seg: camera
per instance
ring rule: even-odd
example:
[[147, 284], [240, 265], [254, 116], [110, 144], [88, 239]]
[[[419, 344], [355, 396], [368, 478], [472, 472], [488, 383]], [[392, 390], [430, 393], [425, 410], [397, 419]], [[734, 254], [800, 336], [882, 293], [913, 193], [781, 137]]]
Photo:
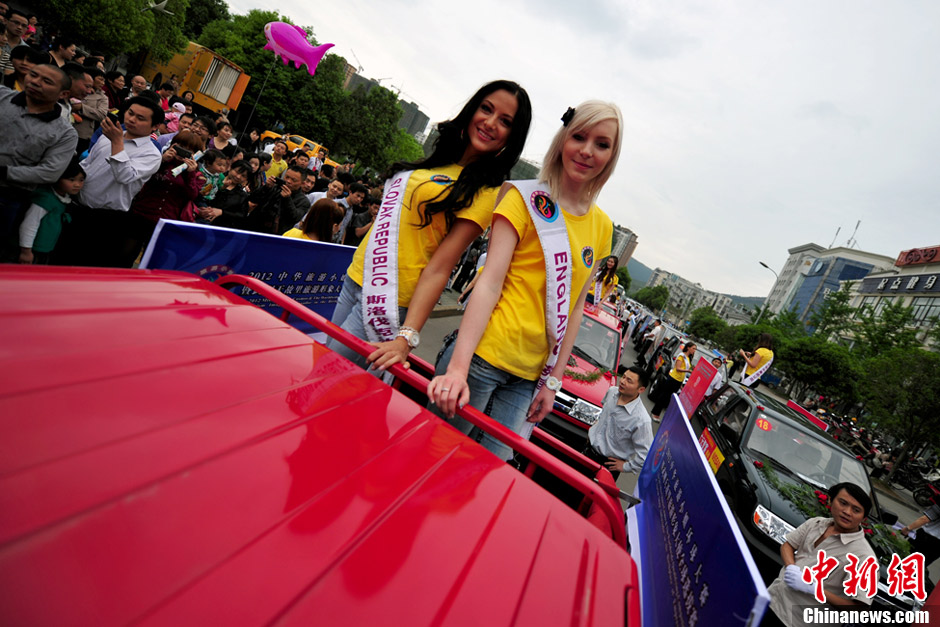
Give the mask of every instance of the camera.
[[116, 114], [110, 112], [107, 114], [107, 118], [113, 123], [119, 126], [121, 125], [121, 122], [119, 118]]
[[191, 157], [193, 153], [189, 150], [177, 144], [174, 144], [173, 147], [177, 157], [180, 159], [186, 159]]

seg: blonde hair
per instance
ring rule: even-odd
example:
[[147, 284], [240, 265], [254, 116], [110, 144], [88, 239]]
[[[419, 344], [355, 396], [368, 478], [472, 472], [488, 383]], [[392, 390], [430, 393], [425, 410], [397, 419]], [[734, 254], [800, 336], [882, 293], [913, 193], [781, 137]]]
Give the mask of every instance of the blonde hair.
[[616, 104], [593, 100], [589, 100], [578, 105], [572, 118], [566, 126], [562, 126], [556, 134], [546, 154], [538, 179], [548, 185], [553, 197], [557, 198], [561, 190], [561, 181], [563, 174], [562, 155], [564, 144], [571, 135], [592, 128], [603, 121], [612, 120], [617, 124], [616, 136], [612, 138], [613, 142], [611, 157], [597, 177], [590, 181], [586, 194], [589, 204], [593, 205], [602, 188], [614, 171], [619, 157], [623, 133], [623, 121], [621, 111]]

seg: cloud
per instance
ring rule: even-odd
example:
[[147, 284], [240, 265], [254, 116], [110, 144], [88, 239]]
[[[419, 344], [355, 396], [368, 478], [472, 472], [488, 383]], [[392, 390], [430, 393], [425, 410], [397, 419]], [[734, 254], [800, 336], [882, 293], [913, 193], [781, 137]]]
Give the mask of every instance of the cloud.
[[808, 119], [813, 119], [830, 124], [844, 124], [859, 132], [869, 126], [869, 122], [864, 117], [860, 116], [851, 115], [845, 112], [832, 102], [821, 100], [801, 106], [797, 113], [797, 118]]
[[581, 2], [518, 0], [348, 2], [292, 5], [265, 0], [232, 0], [234, 13], [261, 6], [289, 13], [296, 22], [313, 25], [320, 40], [336, 43], [335, 51], [354, 63], [353, 50], [369, 76], [397, 87], [436, 122], [452, 116], [481, 83], [500, 77], [516, 80], [529, 91], [535, 113], [524, 157], [540, 161], [565, 109], [591, 97], [618, 102], [625, 118], [625, 143], [617, 170], [598, 199], [613, 220], [635, 231], [641, 241], [635, 256], [648, 265], [663, 267], [711, 290], [766, 296], [774, 276], [756, 263], [762, 260], [779, 272], [790, 248], [813, 240], [826, 246], [839, 225], [845, 231], [861, 218], [858, 240], [863, 249], [893, 257], [902, 249], [937, 243], [922, 241], [925, 226], [936, 224], [935, 209], [940, 187], [933, 163], [940, 140], [940, 86], [934, 78], [940, 44], [931, 27], [940, 21], [940, 3], [924, 2], [886, 4], [871, 0], [851, 4], [818, 2], [756, 3], [739, 0], [588, 0]]

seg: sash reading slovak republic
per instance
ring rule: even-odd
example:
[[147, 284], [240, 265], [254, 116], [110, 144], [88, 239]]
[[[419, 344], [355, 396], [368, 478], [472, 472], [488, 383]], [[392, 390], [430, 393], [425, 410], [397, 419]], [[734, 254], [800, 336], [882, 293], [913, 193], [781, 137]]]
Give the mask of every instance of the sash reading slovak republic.
[[[571, 284], [571, 270], [570, 247], [565, 219], [560, 208], [552, 199], [548, 187], [535, 180], [505, 182], [500, 191], [497, 205], [511, 187], [515, 187], [521, 194], [535, 226], [543, 252], [546, 269], [546, 334], [549, 341], [550, 349], [548, 357], [535, 388], [534, 397], [545, 383], [556, 363], [563, 339], [567, 330]], [[535, 425], [530, 422], [525, 422], [520, 435], [528, 440]]]
[[373, 342], [393, 340], [399, 331], [398, 306], [398, 247], [401, 210], [407, 182], [413, 171], [402, 171], [387, 180], [384, 187], [382, 202], [373, 227], [368, 236], [365, 254], [363, 276], [362, 318], [369, 341]]

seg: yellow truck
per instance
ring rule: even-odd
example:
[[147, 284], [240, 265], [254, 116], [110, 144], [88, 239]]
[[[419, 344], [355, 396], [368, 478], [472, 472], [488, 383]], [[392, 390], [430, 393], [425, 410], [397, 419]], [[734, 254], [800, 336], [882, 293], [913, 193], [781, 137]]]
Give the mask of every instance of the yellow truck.
[[[269, 130], [265, 130], [261, 136], [261, 143], [265, 150], [278, 139], [284, 139], [287, 144], [289, 153], [301, 148], [312, 159], [317, 156], [319, 151], [323, 150], [326, 155], [329, 155], [329, 149], [321, 144], [295, 134], [282, 134]], [[323, 163], [336, 167], [341, 164], [327, 157]]]
[[[230, 111], [237, 109], [250, 78], [242, 68], [209, 49], [191, 41], [184, 52], [176, 55], [167, 63], [156, 63], [149, 54], [140, 73], [152, 84], [155, 78], [165, 81], [174, 78], [180, 83], [178, 95], [191, 90], [194, 94], [193, 103], [219, 113], [224, 107]], [[154, 85], [155, 90], [160, 85]]]

